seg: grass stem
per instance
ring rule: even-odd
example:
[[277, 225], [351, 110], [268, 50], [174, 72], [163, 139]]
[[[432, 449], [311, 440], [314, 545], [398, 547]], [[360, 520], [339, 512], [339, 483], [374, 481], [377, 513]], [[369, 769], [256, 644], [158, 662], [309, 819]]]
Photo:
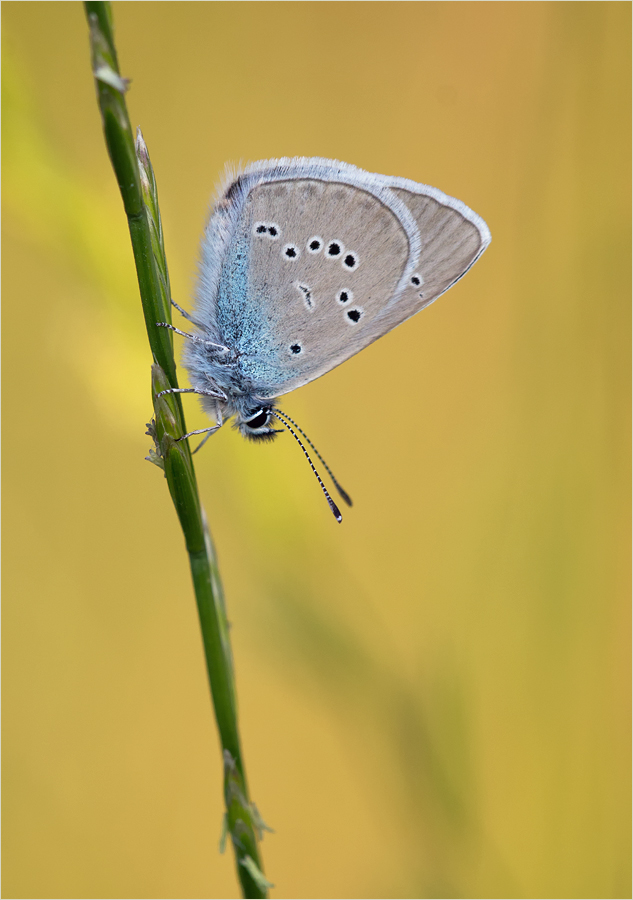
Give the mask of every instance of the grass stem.
[[223, 755], [226, 827], [234, 848], [238, 875], [244, 898], [264, 898], [270, 885], [264, 877], [258, 847], [263, 825], [256, 808], [249, 798], [239, 736], [232, 657], [222, 587], [215, 553], [199, 497], [189, 443], [177, 439], [187, 432], [180, 395], [157, 396], [161, 391], [178, 387], [171, 331], [156, 324], [171, 321], [171, 298], [156, 183], [147, 148], [139, 131], [134, 141], [125, 99], [127, 83], [120, 75], [114, 40], [112, 13], [109, 2], [84, 2], [89, 26], [93, 69], [106, 145], [119, 186], [128, 223], [148, 336], [154, 363], [152, 367], [152, 391], [155, 416], [148, 428], [155, 445], [148, 458], [162, 468], [182, 527], [191, 568], [211, 692]]

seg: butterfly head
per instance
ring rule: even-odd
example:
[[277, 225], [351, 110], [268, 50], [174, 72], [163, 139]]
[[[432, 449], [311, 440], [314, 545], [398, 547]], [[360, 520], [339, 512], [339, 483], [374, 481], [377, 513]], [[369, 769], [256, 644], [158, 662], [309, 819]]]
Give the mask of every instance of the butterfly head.
[[259, 406], [254, 409], [250, 409], [243, 414], [238, 416], [235, 424], [243, 436], [249, 439], [257, 441], [273, 440], [276, 434], [281, 433], [282, 429], [276, 429], [271, 426], [275, 420], [272, 411], [272, 407], [268, 406]]

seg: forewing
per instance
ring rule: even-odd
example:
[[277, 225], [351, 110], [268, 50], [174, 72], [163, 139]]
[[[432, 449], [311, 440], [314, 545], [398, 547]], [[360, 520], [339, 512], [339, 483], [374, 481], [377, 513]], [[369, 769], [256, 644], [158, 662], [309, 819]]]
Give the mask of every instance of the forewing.
[[374, 175], [346, 164], [316, 157], [257, 162], [229, 182], [206, 228], [198, 296], [211, 337], [238, 351], [240, 372], [251, 383], [254, 394], [265, 400], [284, 394], [324, 374], [432, 302], [462, 277], [490, 242], [490, 234], [484, 221], [461, 202], [431, 187], [402, 179]]
[[250, 229], [249, 293], [264, 312], [264, 339], [251, 358], [242, 358], [242, 369], [252, 378], [258, 397], [274, 397], [315, 379], [368, 345], [377, 335], [373, 325], [397, 290], [410, 257], [409, 239], [399, 217], [373, 193], [345, 183], [305, 178], [260, 184], [251, 191], [243, 213], [243, 227]]

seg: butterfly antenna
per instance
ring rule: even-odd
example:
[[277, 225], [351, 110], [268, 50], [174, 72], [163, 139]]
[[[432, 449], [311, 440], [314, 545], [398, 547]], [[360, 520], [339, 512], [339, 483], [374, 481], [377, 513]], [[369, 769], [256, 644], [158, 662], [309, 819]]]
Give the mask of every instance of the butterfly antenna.
[[309, 438], [296, 422], [289, 417], [284, 411], [274, 410], [278, 415], [290, 422], [305, 439], [316, 455], [329, 475], [332, 481], [343, 500], [351, 507], [353, 505], [351, 498], [339, 483], [324, 459]]
[[342, 521], [342, 516], [338, 508], [332, 499], [313, 463], [304, 445], [299, 437], [292, 427], [282, 418], [276, 410], [270, 408], [269, 412], [278, 419], [293, 436], [303, 451], [321, 487], [332, 512], [339, 523]]

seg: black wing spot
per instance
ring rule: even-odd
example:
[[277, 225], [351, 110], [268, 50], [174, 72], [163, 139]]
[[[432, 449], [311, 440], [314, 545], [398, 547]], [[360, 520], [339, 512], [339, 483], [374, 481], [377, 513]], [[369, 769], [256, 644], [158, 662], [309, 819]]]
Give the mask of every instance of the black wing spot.
[[289, 348], [290, 352], [294, 355], [298, 355], [302, 352], [302, 348], [301, 344], [297, 343], [293, 343]]
[[414, 274], [411, 279], [411, 283], [415, 286], [418, 287], [422, 284], [422, 280], [420, 276], [418, 274]]
[[327, 248], [326, 255], [330, 258], [339, 258], [343, 252], [343, 246], [341, 242], [335, 240], [330, 242]]
[[323, 240], [318, 236], [313, 236], [308, 242], [307, 247], [308, 251], [313, 254], [319, 253], [322, 248], [323, 244]]
[[275, 241], [281, 234], [281, 229], [277, 224], [258, 221], [253, 224], [253, 234], [260, 236], [266, 236]]
[[355, 324], [358, 323], [362, 316], [363, 312], [360, 308], [355, 308], [347, 311], [347, 316], [350, 321]]
[[357, 255], [353, 252], [347, 252], [343, 260], [343, 266], [350, 270], [355, 270], [358, 266], [358, 259]]
[[312, 309], [314, 305], [312, 298], [311, 290], [309, 286], [301, 283], [296, 283], [296, 287], [302, 294], [305, 303], [308, 309]]
[[290, 260], [296, 260], [299, 256], [299, 250], [297, 246], [293, 244], [287, 244], [283, 250], [283, 254], [286, 258]]
[[338, 292], [338, 293], [336, 298], [338, 302], [344, 305], [353, 299], [353, 295], [352, 291], [348, 290], [342, 290]]

